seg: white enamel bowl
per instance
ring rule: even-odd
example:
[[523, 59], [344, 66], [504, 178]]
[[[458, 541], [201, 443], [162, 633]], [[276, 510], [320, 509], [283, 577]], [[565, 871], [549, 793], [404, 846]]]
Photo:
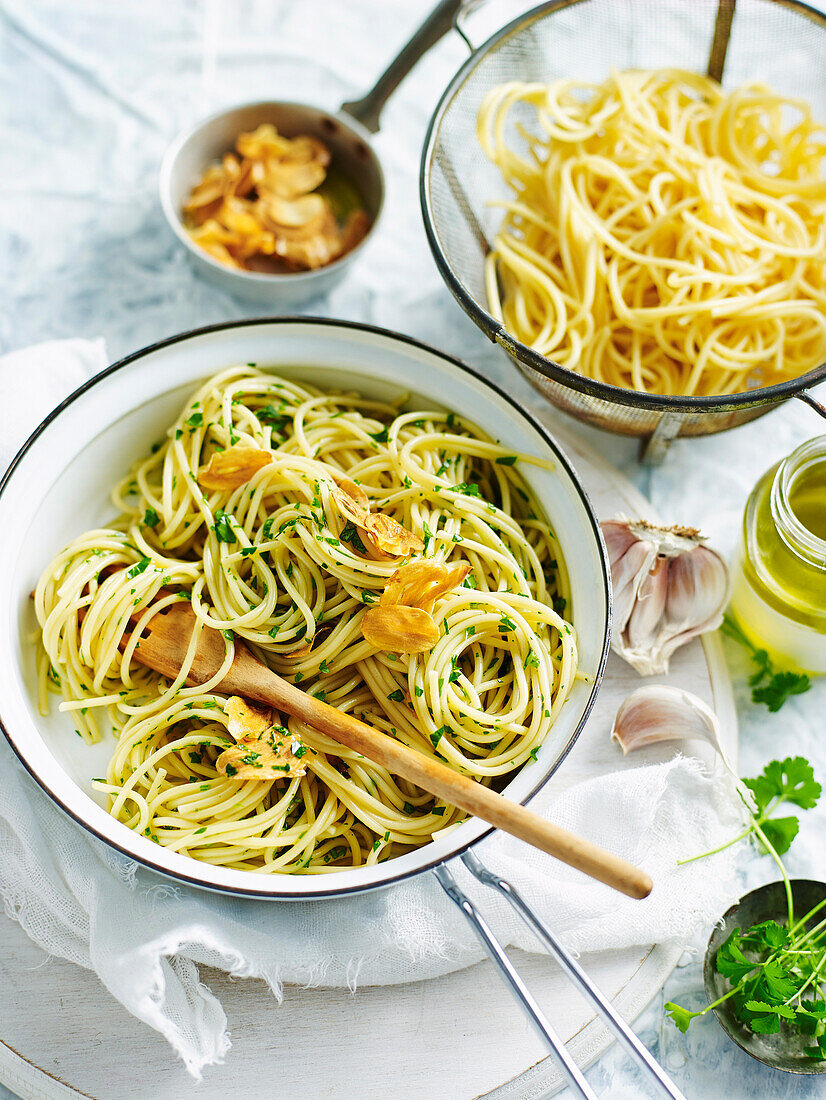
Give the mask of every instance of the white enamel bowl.
[[168, 851], [108, 816], [89, 781], [104, 773], [113, 746], [110, 739], [91, 747], [79, 739], [68, 716], [56, 711], [57, 696], [49, 718], [40, 717], [36, 703], [35, 650], [31, 638], [35, 622], [29, 596], [43, 568], [71, 537], [112, 517], [109, 493], [115, 480], [163, 434], [192, 388], [213, 373], [237, 363], [253, 362], [306, 382], [387, 397], [410, 391], [413, 403], [455, 409], [512, 448], [555, 460], [553, 472], [524, 467], [524, 472], [553, 524], [571, 578], [573, 619], [579, 639], [580, 666], [589, 678], [577, 682], [536, 763], [524, 767], [505, 788], [508, 797], [522, 802], [536, 792], [561, 763], [583, 726], [601, 679], [607, 651], [610, 601], [607, 564], [598, 524], [577, 478], [545, 429], [469, 367], [411, 340], [376, 329], [336, 321], [275, 319], [214, 326], [169, 339], [118, 362], [71, 395], [35, 432], [15, 460], [0, 487], [0, 694], [0, 722], [15, 752], [42, 789], [78, 823], [106, 843], [158, 872], [202, 887], [251, 896], [306, 899], [350, 893], [397, 881], [457, 855], [490, 831], [488, 824], [474, 819], [427, 846], [377, 866], [316, 876], [262, 875], [212, 866]]

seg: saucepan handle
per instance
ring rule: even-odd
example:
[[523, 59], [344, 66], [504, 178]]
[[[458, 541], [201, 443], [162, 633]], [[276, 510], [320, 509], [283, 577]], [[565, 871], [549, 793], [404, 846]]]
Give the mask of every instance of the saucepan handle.
[[808, 390], [803, 390], [793, 395], [797, 398], [819, 413], [822, 417], [826, 418], [826, 406], [815, 398]]
[[[491, 872], [471, 853], [466, 853], [461, 859], [469, 871], [479, 882], [494, 889], [503, 896], [582, 992], [618, 1039], [622, 1041], [665, 1094], [675, 1100], [685, 1100], [684, 1096], [617, 1012], [608, 1000], [509, 882]], [[468, 920], [492, 961], [557, 1062], [567, 1083], [578, 1096], [593, 1098], [593, 1092], [563, 1043], [541, 1010], [502, 947], [477, 909], [457, 884], [444, 863], [434, 872], [444, 890]]]
[[341, 111], [351, 116], [372, 133], [378, 132], [381, 110], [390, 96], [425, 53], [455, 26], [458, 17], [467, 0], [441, 0], [380, 76], [373, 87], [360, 100], [344, 102], [341, 106]]
[[446, 866], [442, 864], [435, 869], [436, 878], [449, 897], [457, 906], [471, 925], [486, 952], [541, 1038], [545, 1041], [558, 1064], [564, 1078], [575, 1094], [588, 1100], [598, 1100], [596, 1096], [555, 1030], [547, 1019], [485, 920], [459, 886]]

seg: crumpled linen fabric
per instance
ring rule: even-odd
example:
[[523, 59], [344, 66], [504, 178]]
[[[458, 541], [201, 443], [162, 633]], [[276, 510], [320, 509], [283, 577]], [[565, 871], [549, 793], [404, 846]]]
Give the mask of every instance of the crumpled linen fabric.
[[[96, 971], [103, 984], [129, 1011], [165, 1036], [195, 1078], [230, 1051], [225, 1015], [219, 1001], [200, 980], [198, 964], [221, 968], [237, 976], [263, 978], [279, 999], [289, 983], [349, 986], [398, 983], [437, 976], [478, 961], [483, 955], [473, 933], [430, 873], [383, 890], [347, 899], [306, 903], [269, 903], [224, 896], [177, 885], [112, 851], [64, 815], [27, 775], [4, 740], [0, 744], [0, 895], [5, 909], [45, 951]], [[497, 833], [478, 847], [478, 854], [489, 867], [512, 881], [573, 952], [598, 951], [649, 943], [686, 941], [698, 923], [712, 921], [733, 898], [735, 878], [731, 853], [678, 869], [676, 857], [712, 848], [737, 830], [743, 808], [722, 770], [709, 775], [695, 758], [681, 757], [640, 768], [617, 756], [618, 771], [582, 782], [561, 793], [542, 792], [531, 804], [560, 824], [645, 867], [657, 884], [643, 903], [624, 898], [513, 839]], [[35, 421], [106, 362], [103, 341], [70, 340], [44, 344], [0, 358], [0, 406], [5, 417], [2, 460], [30, 433]], [[452, 865], [460, 884], [477, 900], [503, 943], [534, 952], [538, 944], [501, 899], [477, 886], [462, 866]], [[26, 405], [29, 393], [38, 392], [37, 407]]]

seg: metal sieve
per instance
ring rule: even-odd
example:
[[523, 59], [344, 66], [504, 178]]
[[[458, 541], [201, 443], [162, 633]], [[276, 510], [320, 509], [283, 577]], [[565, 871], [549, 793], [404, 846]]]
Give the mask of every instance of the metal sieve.
[[[553, 0], [520, 16], [474, 49], [461, 14], [455, 26], [473, 52], [445, 90], [429, 126], [421, 165], [421, 201], [426, 231], [439, 271], [455, 298], [481, 330], [508, 353], [533, 385], [556, 406], [587, 423], [613, 432], [647, 439], [645, 458], [658, 461], [674, 437], [712, 434], [754, 420], [790, 397], [799, 397], [826, 417], [826, 409], [806, 391], [826, 377], [826, 363], [789, 382], [718, 397], [667, 397], [623, 389], [582, 376], [545, 357], [508, 334], [488, 310], [484, 284], [484, 261], [502, 214], [488, 203], [508, 194], [497, 167], [488, 161], [476, 138], [476, 116], [484, 96], [493, 87], [511, 81], [548, 81], [564, 77], [601, 82], [612, 69], [677, 67], [706, 73], [731, 88], [758, 77], [782, 94], [803, 98], [812, 105], [815, 116], [826, 121], [826, 15], [796, 0], [626, 0]], [[479, 4], [465, 6], [465, 15]]]

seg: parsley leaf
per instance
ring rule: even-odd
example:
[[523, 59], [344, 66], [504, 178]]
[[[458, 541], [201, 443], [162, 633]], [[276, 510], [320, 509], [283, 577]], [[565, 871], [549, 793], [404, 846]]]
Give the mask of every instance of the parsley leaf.
[[[788, 851], [799, 830], [799, 819], [795, 816], [774, 817], [775, 811], [786, 802], [807, 810], [817, 805], [822, 790], [821, 784], [815, 780], [811, 764], [802, 756], [771, 761], [758, 777], [743, 779], [744, 786], [750, 790], [754, 798], [755, 810], [750, 814], [747, 828], [737, 836], [713, 851], [720, 851], [749, 836], [753, 836], [761, 847], [778, 857]], [[678, 861], [681, 865], [712, 853], [708, 852]]]
[[791, 696], [804, 693], [810, 689], [811, 681], [807, 675], [789, 670], [776, 670], [768, 652], [755, 646], [735, 621], [728, 614], [724, 619], [721, 628], [722, 632], [748, 649], [755, 669], [748, 682], [752, 689], [752, 702], [767, 706], [770, 712], [776, 713]]
[[291, 417], [283, 413], [271, 403], [256, 411], [259, 422], [272, 426], [275, 432], [283, 433], [285, 426], [291, 421]]
[[757, 964], [746, 957], [740, 946], [740, 929], [736, 927], [718, 950], [715, 965], [718, 972], [736, 983], [754, 971]]
[[236, 536], [232, 528], [231, 522], [232, 518], [228, 513], [222, 510], [216, 510], [215, 515], [215, 522], [214, 529], [216, 537], [219, 541], [232, 544], [237, 541]]
[[822, 792], [822, 786], [815, 780], [812, 766], [806, 758], [798, 756], [772, 761], [766, 765], [761, 775], [753, 779], [745, 779], [744, 783], [754, 794], [759, 815], [765, 811], [773, 799], [792, 803], [803, 809], [811, 809], [816, 805]]
[[771, 713], [777, 712], [790, 696], [807, 692], [811, 686], [810, 678], [806, 675], [788, 670], [774, 673], [765, 685], [752, 689], [752, 702], [765, 704]]
[[762, 830], [768, 841], [778, 855], [785, 854], [789, 849], [799, 830], [799, 819], [793, 816], [765, 821], [762, 825]]
[[143, 521], [143, 525], [152, 528], [157, 527], [160, 522], [160, 517], [154, 508], [148, 507], [145, 511]]
[[793, 1021], [796, 1015], [795, 1010], [785, 1005], [772, 1005], [752, 999], [745, 1002], [744, 1007], [747, 1011], [748, 1015], [747, 1023], [752, 1031], [759, 1034], [772, 1034], [780, 1031], [781, 1017]]
[[479, 497], [481, 496], [479, 484], [463, 482], [450, 487], [454, 491], [461, 493], [463, 495], [474, 497]]
[[126, 574], [127, 578], [132, 579], [145, 571], [150, 563], [150, 558], [145, 556], [137, 563], [127, 570]]
[[341, 542], [349, 543], [358, 554], [367, 555], [367, 551], [361, 539], [357, 528], [351, 521], [347, 521], [339, 536]]
[[680, 1031], [686, 1033], [692, 1020], [697, 1017], [703, 1015], [703, 1012], [693, 1012], [685, 1009], [673, 1002], [667, 1002], [664, 1006], [667, 1014], [672, 1020]]

